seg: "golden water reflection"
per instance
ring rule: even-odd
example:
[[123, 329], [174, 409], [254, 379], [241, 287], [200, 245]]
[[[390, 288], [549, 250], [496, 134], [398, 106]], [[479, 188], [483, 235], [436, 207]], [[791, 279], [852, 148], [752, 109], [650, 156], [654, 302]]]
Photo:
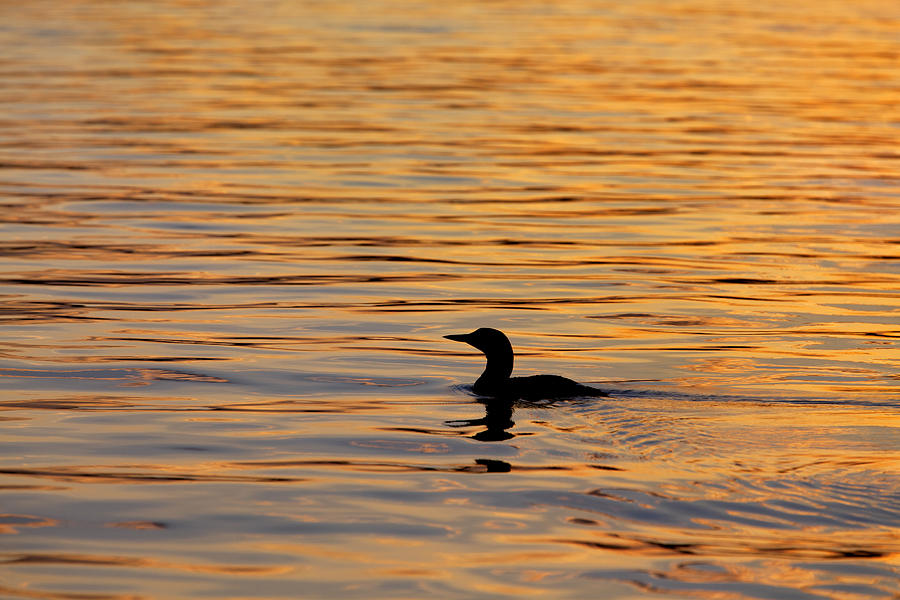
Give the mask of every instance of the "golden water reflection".
[[[1, 596], [15, 598], [328, 597], [332, 598], [513, 597], [888, 598], [898, 588], [898, 290], [897, 5], [886, 2], [518, 2], [261, 3], [40, 1], [3, 11], [0, 164], [0, 427]], [[516, 373], [559, 373], [612, 391], [608, 401], [486, 405], [465, 392], [481, 368], [481, 357], [445, 343], [441, 335], [485, 325], [503, 328], [517, 348]]]

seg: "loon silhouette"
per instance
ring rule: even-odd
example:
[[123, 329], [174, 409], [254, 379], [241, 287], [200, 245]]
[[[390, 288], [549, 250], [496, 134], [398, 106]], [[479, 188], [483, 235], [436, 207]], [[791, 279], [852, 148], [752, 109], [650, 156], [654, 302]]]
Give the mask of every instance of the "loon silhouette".
[[510, 341], [504, 333], [494, 328], [481, 328], [471, 333], [449, 335], [443, 336], [451, 340], [464, 342], [483, 352], [487, 360], [485, 370], [473, 385], [473, 391], [479, 395], [509, 400], [522, 399], [530, 400], [571, 398], [578, 397], [603, 397], [609, 395], [602, 390], [581, 384], [567, 378], [555, 375], [538, 375], [523, 377], [512, 377], [514, 354]]

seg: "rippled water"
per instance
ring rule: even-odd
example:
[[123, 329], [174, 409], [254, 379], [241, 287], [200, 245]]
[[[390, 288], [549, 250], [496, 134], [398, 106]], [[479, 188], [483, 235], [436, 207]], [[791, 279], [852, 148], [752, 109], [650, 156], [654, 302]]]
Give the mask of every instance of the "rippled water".
[[[4, 332], [0, 357], [0, 595], [5, 598], [660, 598], [842, 599], [900, 597], [900, 301], [899, 5], [892, 2], [431, 2], [85, 2], [31, 1], [0, 7], [0, 221], [0, 295]], [[560, 373], [611, 390], [612, 398], [504, 406], [480, 404], [467, 390], [484, 364], [479, 354], [441, 337], [483, 326], [506, 330], [517, 350], [517, 373]]]

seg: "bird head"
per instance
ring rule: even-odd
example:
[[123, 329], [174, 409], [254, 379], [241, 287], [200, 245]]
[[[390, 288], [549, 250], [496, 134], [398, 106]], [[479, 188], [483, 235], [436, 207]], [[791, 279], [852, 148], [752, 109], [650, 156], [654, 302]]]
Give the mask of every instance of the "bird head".
[[480, 328], [468, 334], [453, 334], [443, 336], [447, 339], [464, 342], [487, 354], [492, 351], [507, 351], [511, 352], [511, 345], [506, 335], [497, 329], [489, 328]]

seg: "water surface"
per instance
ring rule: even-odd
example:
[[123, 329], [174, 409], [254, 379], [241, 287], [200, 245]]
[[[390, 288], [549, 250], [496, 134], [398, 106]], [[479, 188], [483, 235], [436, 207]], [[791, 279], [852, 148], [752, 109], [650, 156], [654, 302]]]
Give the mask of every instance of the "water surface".
[[[894, 3], [722, 2], [315, 2], [63, 2], [44, 0], [0, 8], [0, 104], [0, 311], [0, 421], [0, 596], [12, 598], [662, 598], [838, 599], [895, 598], [900, 584], [900, 326], [897, 28], [900, 10]], [[481, 326], [506, 330], [517, 350], [517, 374], [558, 373], [610, 390], [612, 398], [487, 407], [466, 391], [483, 366], [478, 353], [441, 337]]]

